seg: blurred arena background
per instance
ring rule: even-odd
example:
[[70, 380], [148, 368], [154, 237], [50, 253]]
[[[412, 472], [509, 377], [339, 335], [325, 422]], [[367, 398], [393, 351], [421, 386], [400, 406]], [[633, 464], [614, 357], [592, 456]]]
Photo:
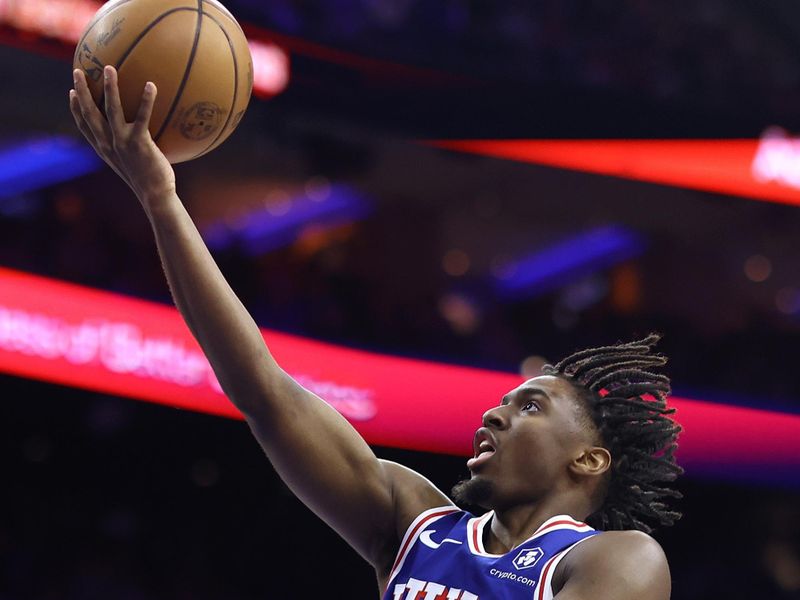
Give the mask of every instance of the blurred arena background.
[[[670, 558], [675, 600], [800, 598], [800, 348], [800, 142], [790, 137], [800, 126], [800, 11], [793, 2], [699, 0], [684, 6], [638, 0], [581, 3], [566, 1], [484, 3], [470, 0], [290, 1], [227, 0], [253, 43], [256, 95], [236, 134], [212, 155], [178, 167], [179, 190], [230, 282], [262, 327], [347, 348], [465, 367], [475, 376], [520, 377], [577, 348], [660, 331], [676, 396], [703, 410], [703, 427], [687, 428], [683, 521], [656, 534]], [[83, 370], [46, 351], [37, 334], [98, 316], [65, 312], [71, 288], [55, 293], [40, 279], [17, 280], [21, 271], [156, 303], [171, 304], [148, 225], [133, 195], [91, 156], [75, 130], [67, 105], [71, 58], [77, 36], [99, 4], [88, 0], [0, 0], [0, 369], [1, 427], [0, 599], [132, 599], [367, 598], [377, 593], [371, 569], [284, 489], [242, 422], [192, 410], [192, 389], [180, 403], [155, 387], [139, 390], [135, 368], [127, 392], [110, 393], [99, 371]], [[447, 439], [449, 414], [478, 423], [480, 410], [465, 413], [458, 388], [429, 388], [425, 402], [392, 394], [416, 374], [411, 370], [366, 392], [370, 403], [363, 425], [390, 409]], [[433, 453], [431, 438], [419, 441], [412, 426], [375, 451], [416, 468], [446, 490], [467, 474], [463, 456]], [[26, 314], [27, 294], [44, 294], [48, 305]], [[326, 357], [305, 354], [301, 367], [312, 374]], [[355, 363], [333, 390], [363, 379]], [[97, 312], [120, 298], [97, 296]]]

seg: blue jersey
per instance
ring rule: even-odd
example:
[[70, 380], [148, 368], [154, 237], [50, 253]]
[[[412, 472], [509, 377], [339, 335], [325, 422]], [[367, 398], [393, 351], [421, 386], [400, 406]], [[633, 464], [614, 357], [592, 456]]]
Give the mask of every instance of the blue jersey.
[[568, 516], [561, 515], [550, 518], [528, 539], [506, 554], [497, 555], [486, 552], [483, 543], [483, 530], [492, 518], [493, 512], [477, 517], [451, 506], [427, 510], [417, 517], [406, 531], [382, 600], [553, 600], [551, 581], [558, 563], [573, 546], [600, 532]]

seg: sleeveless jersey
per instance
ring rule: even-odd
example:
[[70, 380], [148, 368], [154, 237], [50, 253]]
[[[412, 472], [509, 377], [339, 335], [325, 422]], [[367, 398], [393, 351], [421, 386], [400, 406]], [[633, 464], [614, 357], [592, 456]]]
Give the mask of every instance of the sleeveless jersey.
[[451, 506], [431, 509], [420, 514], [409, 527], [402, 542], [382, 600], [553, 600], [551, 581], [558, 562], [577, 544], [600, 532], [566, 515], [551, 517], [528, 539], [506, 554], [496, 555], [486, 552], [483, 545], [483, 531], [493, 514], [493, 510], [479, 518]]

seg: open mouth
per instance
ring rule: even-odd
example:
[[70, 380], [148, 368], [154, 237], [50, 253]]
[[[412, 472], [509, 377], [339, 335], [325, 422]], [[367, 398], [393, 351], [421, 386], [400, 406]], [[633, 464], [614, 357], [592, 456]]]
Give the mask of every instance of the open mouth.
[[475, 456], [467, 461], [467, 467], [471, 470], [482, 465], [492, 457], [496, 451], [496, 449], [488, 439], [483, 439], [478, 443], [476, 445], [475, 452]]

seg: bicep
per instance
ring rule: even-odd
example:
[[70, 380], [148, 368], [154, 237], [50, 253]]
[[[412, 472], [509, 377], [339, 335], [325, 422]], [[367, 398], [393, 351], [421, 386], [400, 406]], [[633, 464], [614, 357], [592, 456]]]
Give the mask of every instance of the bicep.
[[398, 540], [403, 537], [411, 523], [423, 512], [428, 509], [446, 506], [453, 506], [453, 502], [427, 478], [412, 469], [391, 461], [381, 459], [380, 462], [392, 486], [393, 504], [393, 519], [396, 535]]
[[267, 393], [274, 398], [261, 404], [264, 408], [247, 416], [248, 424], [280, 477], [301, 501], [332, 528], [367, 560], [372, 562], [376, 553], [393, 533], [391, 519], [394, 511], [391, 480], [372, 450], [348, 421], [327, 403], [295, 382], [287, 374], [281, 374], [281, 382], [273, 381], [271, 389]]
[[451, 500], [429, 480], [419, 473], [409, 468], [394, 462], [386, 460], [379, 460], [391, 485], [393, 509], [392, 522], [394, 534], [389, 543], [384, 549], [380, 560], [374, 565], [380, 576], [388, 576], [399, 549], [400, 544], [414, 520], [428, 509], [449, 506], [454, 506]]
[[563, 587], [555, 596], [555, 600], [669, 600], [671, 588], [670, 574], [666, 558], [659, 544], [645, 534], [629, 531], [606, 533], [577, 547], [568, 555], [570, 564]]
[[379, 460], [361, 436], [345, 418], [324, 401], [298, 384], [282, 372], [279, 379], [273, 378], [272, 388], [267, 393], [281, 399], [262, 404], [265, 410], [248, 415], [248, 423], [277, 472], [292, 491], [304, 504], [331, 527], [363, 557], [377, 568], [381, 568], [398, 544], [398, 529], [428, 507], [449, 503], [448, 499], [425, 478], [411, 470], [391, 462]]

